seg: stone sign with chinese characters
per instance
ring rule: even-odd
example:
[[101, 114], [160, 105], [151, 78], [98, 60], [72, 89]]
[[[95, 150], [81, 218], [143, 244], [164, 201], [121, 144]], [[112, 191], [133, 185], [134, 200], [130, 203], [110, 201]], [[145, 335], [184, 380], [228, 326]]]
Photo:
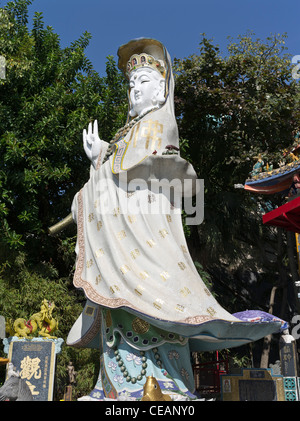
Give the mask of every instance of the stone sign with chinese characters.
[[284, 332], [286, 334], [282, 334], [279, 343], [279, 348], [281, 367], [281, 374], [285, 377], [298, 377], [298, 362], [297, 345], [294, 337]]
[[29, 387], [34, 400], [39, 401], [51, 401], [53, 397], [53, 391], [55, 370], [56, 356], [60, 351], [63, 340], [61, 339], [50, 339], [34, 338], [30, 339], [11, 337], [3, 341], [5, 345], [4, 351], [8, 354], [8, 358], [13, 365], [16, 371]]
[[282, 375], [286, 377], [297, 376], [298, 372], [296, 344], [294, 343], [286, 343], [288, 344], [283, 344], [280, 348], [280, 355], [281, 365]]

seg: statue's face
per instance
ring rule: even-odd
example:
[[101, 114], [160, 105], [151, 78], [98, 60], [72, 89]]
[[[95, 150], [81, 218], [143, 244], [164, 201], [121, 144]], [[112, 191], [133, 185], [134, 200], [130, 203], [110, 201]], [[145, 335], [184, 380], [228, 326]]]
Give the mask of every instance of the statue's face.
[[131, 74], [129, 82], [130, 86], [131, 116], [138, 115], [158, 104], [164, 92], [164, 79], [160, 77], [156, 71], [149, 68], [140, 68]]

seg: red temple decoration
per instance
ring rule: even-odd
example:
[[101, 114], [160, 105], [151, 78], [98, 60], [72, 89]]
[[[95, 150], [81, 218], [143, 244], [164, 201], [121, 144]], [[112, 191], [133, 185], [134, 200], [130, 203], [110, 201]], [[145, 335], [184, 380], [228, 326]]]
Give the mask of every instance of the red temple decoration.
[[270, 225], [284, 228], [288, 231], [292, 231], [296, 233], [300, 233], [300, 197], [297, 197], [289, 202], [263, 215], [263, 224]]
[[244, 189], [252, 193], [268, 195], [276, 194], [280, 194], [288, 199], [287, 203], [263, 215], [263, 223], [267, 225], [277, 226], [296, 233], [300, 233], [300, 146], [299, 131], [295, 137], [295, 143], [291, 148], [283, 152], [283, 161], [278, 169], [274, 169], [268, 165], [265, 166], [263, 159], [260, 155], [250, 174], [250, 178], [245, 181]]

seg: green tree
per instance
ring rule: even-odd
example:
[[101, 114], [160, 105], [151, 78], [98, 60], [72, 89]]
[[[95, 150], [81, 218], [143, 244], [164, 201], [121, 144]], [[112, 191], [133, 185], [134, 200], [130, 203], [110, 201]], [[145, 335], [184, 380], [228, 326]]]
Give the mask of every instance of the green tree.
[[[67, 48], [61, 48], [59, 37], [50, 26], [45, 27], [41, 13], [35, 13], [30, 30], [28, 20], [28, 10], [31, 0], [13, 0], [0, 9], [0, 54], [6, 61], [6, 78], [0, 80], [0, 301], [0, 313], [7, 318], [28, 317], [39, 310], [41, 301], [45, 298], [55, 302], [57, 308], [56, 315], [59, 321], [59, 335], [66, 339], [68, 332], [82, 309], [83, 295], [72, 286], [72, 278], [75, 260], [74, 250], [76, 238], [75, 223], [58, 237], [49, 237], [48, 228], [69, 214], [74, 195], [89, 178], [89, 162], [84, 153], [82, 141], [82, 131], [91, 120], [98, 119], [100, 136], [108, 141], [120, 126], [120, 121], [126, 122], [126, 90], [123, 78], [117, 70], [113, 57], [108, 57], [105, 77], [99, 77], [85, 54], [91, 35], [86, 32]], [[79, 374], [77, 394], [88, 393], [93, 385], [92, 369], [88, 370], [87, 357], [92, 351], [79, 351], [65, 347], [59, 359], [57, 383], [60, 389], [64, 384], [64, 371], [69, 361], [73, 361]]]
[[[244, 183], [260, 152], [265, 160], [276, 167], [282, 158], [282, 150], [294, 143], [293, 132], [300, 124], [299, 101], [299, 85], [292, 79], [291, 60], [285, 50], [286, 35], [269, 36], [265, 41], [255, 38], [254, 34], [250, 33], [229, 41], [227, 55], [222, 56], [218, 48], [204, 35], [199, 47], [199, 53], [184, 59], [176, 59], [174, 63], [176, 87], [175, 91], [176, 111], [183, 152], [193, 164], [199, 177], [204, 179], [205, 187], [204, 223], [197, 227], [192, 227], [190, 241], [195, 259], [200, 261], [213, 278], [214, 286], [222, 297], [222, 303], [231, 311], [252, 308], [268, 310], [268, 294], [277, 278], [282, 278], [277, 265], [281, 265], [289, 272], [286, 255], [282, 257], [283, 251], [277, 252], [277, 233], [262, 225], [262, 212], [282, 203], [282, 198], [256, 196], [235, 188], [236, 184]], [[248, 271], [253, 273], [268, 285], [259, 297], [252, 293], [244, 280]]]

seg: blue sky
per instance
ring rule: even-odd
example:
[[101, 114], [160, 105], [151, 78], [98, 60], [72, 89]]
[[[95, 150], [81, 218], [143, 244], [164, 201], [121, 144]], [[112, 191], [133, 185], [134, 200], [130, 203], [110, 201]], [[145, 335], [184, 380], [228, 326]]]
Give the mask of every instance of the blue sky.
[[[213, 39], [215, 43], [219, 45], [222, 53], [226, 55], [227, 36], [235, 38], [240, 34], [244, 34], [249, 30], [254, 32], [257, 38], [265, 40], [270, 34], [287, 33], [288, 37], [286, 45], [291, 56], [300, 55], [300, 0], [292, 0], [281, 1], [275, 0], [206, 0], [146, 0], [131, 2], [119, 0], [34, 0], [29, 9], [31, 21], [34, 11], [43, 12], [45, 24], [53, 27], [55, 32], [59, 34], [62, 48], [73, 42], [85, 31], [92, 33], [92, 39], [86, 53], [100, 75], [105, 75], [105, 64], [107, 55], [113, 55], [116, 59], [118, 47], [131, 39], [143, 36], [156, 38], [164, 43], [172, 57], [183, 58], [197, 52], [202, 33]], [[8, 2], [0, 0], [0, 8]]]

